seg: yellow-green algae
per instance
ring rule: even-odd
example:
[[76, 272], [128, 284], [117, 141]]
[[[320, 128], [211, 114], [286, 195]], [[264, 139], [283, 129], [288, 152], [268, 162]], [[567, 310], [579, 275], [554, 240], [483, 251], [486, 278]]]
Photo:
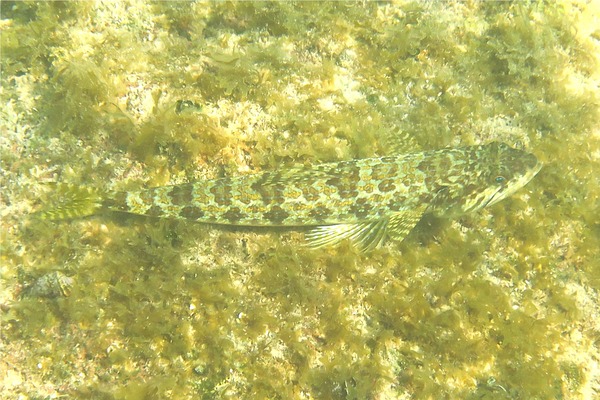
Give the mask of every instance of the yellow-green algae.
[[[2, 2], [1, 200], [2, 204], [0, 398], [97, 398], [104, 399], [213, 398], [384, 399], [399, 398], [530, 399], [589, 399], [599, 393], [600, 185], [599, 79], [600, 59], [597, 2], [289, 2]], [[481, 212], [455, 221], [427, 219], [403, 242], [362, 257], [347, 247], [314, 251], [301, 246], [302, 232], [213, 229], [199, 225], [134, 217], [105, 216], [56, 224], [28, 218], [58, 182], [121, 190], [302, 164], [385, 154], [390, 134], [410, 138], [396, 147], [436, 148], [496, 140], [525, 146], [547, 164], [537, 177], [514, 197]], [[58, 273], [73, 280], [68, 293], [36, 297], [30, 288], [46, 276]]]

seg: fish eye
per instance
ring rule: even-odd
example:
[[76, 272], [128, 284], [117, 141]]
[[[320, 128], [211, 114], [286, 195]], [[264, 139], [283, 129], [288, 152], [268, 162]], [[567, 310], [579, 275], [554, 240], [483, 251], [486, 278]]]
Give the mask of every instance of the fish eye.
[[505, 182], [505, 178], [502, 176], [498, 176], [495, 178], [495, 182], [497, 183], [501, 183]]

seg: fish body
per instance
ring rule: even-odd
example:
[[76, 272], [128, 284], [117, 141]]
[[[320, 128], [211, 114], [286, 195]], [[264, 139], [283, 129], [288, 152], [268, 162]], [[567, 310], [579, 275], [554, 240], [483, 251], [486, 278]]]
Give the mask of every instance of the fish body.
[[473, 211], [495, 203], [508, 196], [527, 183], [542, 168], [535, 156], [502, 143], [493, 142], [485, 145], [420, 152], [401, 155], [343, 161], [279, 171], [267, 171], [255, 174], [126, 192], [117, 192], [102, 198], [91, 190], [72, 189], [72, 195], [66, 194], [66, 203], [42, 214], [44, 218], [56, 219], [93, 214], [103, 209], [155, 217], [183, 219], [206, 223], [243, 226], [265, 226], [314, 227], [307, 235], [312, 246], [318, 247], [350, 239], [360, 250], [369, 250], [380, 245], [387, 236], [401, 241], [426, 212], [449, 217]]

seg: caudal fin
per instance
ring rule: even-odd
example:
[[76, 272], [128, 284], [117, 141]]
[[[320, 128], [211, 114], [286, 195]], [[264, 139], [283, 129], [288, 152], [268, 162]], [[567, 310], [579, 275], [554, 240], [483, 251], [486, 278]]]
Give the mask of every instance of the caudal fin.
[[38, 218], [48, 220], [59, 220], [77, 218], [88, 216], [95, 214], [102, 208], [102, 197], [98, 191], [90, 188], [64, 184], [57, 185], [56, 198], [44, 209], [34, 214]]

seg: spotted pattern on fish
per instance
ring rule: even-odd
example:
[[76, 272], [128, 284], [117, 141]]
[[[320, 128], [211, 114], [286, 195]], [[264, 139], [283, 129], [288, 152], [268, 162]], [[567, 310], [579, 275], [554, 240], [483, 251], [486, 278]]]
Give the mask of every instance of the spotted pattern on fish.
[[[387, 236], [402, 241], [425, 212], [443, 216], [454, 216], [493, 204], [510, 195], [529, 181], [542, 168], [535, 156], [502, 143], [493, 142], [485, 145], [420, 152], [402, 155], [342, 161], [280, 171], [267, 171], [255, 174], [126, 192], [114, 193], [100, 201], [95, 199], [102, 209], [163, 218], [186, 219], [205, 223], [246, 226], [313, 226], [308, 238], [315, 247], [331, 244], [348, 239], [362, 250], [369, 250], [380, 245]], [[61, 214], [49, 212], [51, 218]], [[63, 207], [64, 213], [69, 211], [68, 207]], [[72, 210], [69, 216], [78, 214]]]

